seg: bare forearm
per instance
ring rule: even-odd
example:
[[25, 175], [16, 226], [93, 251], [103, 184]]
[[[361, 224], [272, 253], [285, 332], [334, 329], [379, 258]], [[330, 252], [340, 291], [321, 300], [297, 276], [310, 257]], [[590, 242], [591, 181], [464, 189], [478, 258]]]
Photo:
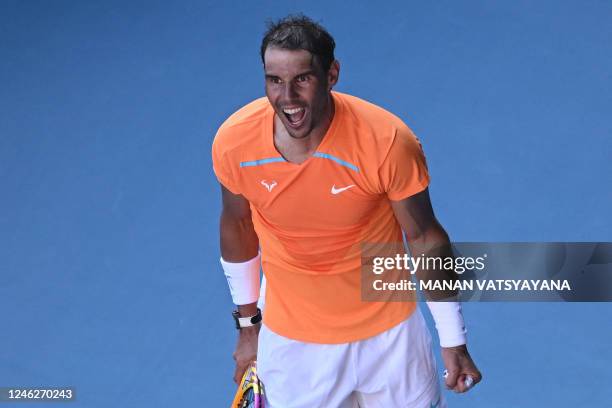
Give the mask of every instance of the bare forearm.
[[[430, 260], [435, 259], [439, 259], [443, 260], [442, 264], [449, 258], [454, 258], [449, 237], [444, 229], [436, 221], [435, 227], [429, 229], [409, 240], [410, 249], [413, 257], [423, 257]], [[456, 273], [452, 270], [448, 270], [442, 267], [439, 262], [430, 262], [425, 264], [416, 271], [417, 278], [421, 280], [452, 281], [457, 279]], [[427, 300], [435, 300], [448, 299], [457, 295], [456, 291], [442, 290], [430, 290], [425, 293]]]
[[259, 241], [254, 229], [250, 216], [246, 217], [235, 217], [223, 210], [220, 221], [220, 240], [221, 254], [224, 260], [228, 262], [243, 262], [253, 258], [257, 255], [259, 248]]

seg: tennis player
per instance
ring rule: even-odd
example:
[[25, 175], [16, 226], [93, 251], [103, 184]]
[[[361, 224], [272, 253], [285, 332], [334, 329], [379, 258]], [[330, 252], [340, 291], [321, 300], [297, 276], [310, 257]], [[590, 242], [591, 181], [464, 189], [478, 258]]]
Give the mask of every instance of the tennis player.
[[[449, 237], [434, 215], [428, 194], [429, 176], [420, 142], [402, 120], [379, 107], [354, 96], [332, 91], [339, 78], [340, 66], [334, 55], [335, 41], [325, 29], [305, 16], [290, 16], [270, 25], [261, 44], [266, 96], [248, 104], [229, 117], [219, 129], [212, 146], [213, 168], [221, 184], [223, 207], [220, 223], [221, 261], [237, 311], [233, 314], [239, 334], [234, 356], [236, 362], [235, 381], [239, 381], [248, 364], [257, 359], [259, 377], [265, 388], [268, 408], [355, 407], [385, 407], [438, 408], [446, 406], [431, 345], [432, 340], [416, 302], [363, 301], [361, 289], [362, 244], [366, 243], [401, 245], [403, 229], [412, 253], [450, 256]], [[458, 301], [436, 302], [449, 293], [431, 295], [427, 303], [435, 321], [447, 373], [445, 386], [461, 394], [481, 381], [481, 375], [467, 351], [464, 322]], [[264, 321], [257, 306], [260, 289], [260, 266], [267, 280]], [[434, 270], [418, 270], [417, 276], [438, 272]]]

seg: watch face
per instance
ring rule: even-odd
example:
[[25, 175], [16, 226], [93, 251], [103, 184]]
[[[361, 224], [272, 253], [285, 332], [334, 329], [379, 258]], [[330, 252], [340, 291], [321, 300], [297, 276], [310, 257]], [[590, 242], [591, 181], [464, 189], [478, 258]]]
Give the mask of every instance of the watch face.
[[251, 322], [252, 324], [256, 324], [262, 321], [261, 309], [257, 309], [257, 314], [251, 318]]

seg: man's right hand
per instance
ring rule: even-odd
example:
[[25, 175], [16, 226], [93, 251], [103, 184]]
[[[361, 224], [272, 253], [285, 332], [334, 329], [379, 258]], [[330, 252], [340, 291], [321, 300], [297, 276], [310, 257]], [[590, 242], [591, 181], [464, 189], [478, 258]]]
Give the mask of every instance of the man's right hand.
[[239, 334], [238, 341], [233, 355], [236, 365], [234, 376], [234, 380], [236, 384], [239, 384], [246, 369], [251, 362], [256, 361], [257, 357], [258, 336], [261, 324], [257, 324], [257, 325], [240, 329]]

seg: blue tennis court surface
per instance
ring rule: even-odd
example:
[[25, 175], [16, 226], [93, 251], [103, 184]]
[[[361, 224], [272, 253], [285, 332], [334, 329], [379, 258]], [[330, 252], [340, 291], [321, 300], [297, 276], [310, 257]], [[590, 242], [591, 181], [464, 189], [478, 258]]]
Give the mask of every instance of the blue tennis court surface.
[[[2, 1], [0, 13], [0, 387], [74, 386], [77, 399], [70, 407], [227, 407], [234, 393], [232, 353], [235, 339], [228, 288], [218, 263], [219, 189], [210, 165], [210, 147], [216, 129], [227, 115], [264, 92], [258, 49], [265, 20], [300, 11], [323, 23], [335, 37], [341, 68], [338, 90], [372, 101], [401, 116], [421, 139], [432, 175], [431, 196], [438, 217], [455, 241], [612, 241], [612, 161], [612, 100], [611, 5], [604, 2], [383, 2], [242, 2], [136, 2]], [[541, 407], [610, 406], [612, 305], [607, 303], [474, 303], [465, 305], [470, 350], [484, 375], [484, 382], [467, 395], [447, 395], [451, 407]], [[0, 406], [37, 407], [42, 404], [0, 402]]]

